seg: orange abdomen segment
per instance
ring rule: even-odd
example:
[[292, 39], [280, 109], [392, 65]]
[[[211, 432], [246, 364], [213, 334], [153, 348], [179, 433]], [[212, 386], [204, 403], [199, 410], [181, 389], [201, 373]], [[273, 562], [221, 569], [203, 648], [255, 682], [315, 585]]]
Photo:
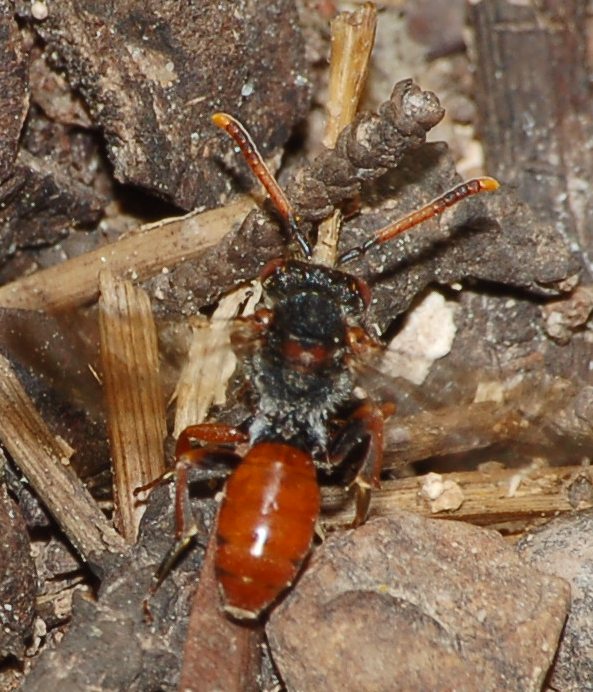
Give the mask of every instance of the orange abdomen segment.
[[237, 617], [256, 618], [293, 581], [310, 549], [320, 508], [320, 493], [316, 477], [316, 470], [310, 455], [288, 444], [267, 442], [258, 444], [249, 450], [242, 462], [228, 480], [218, 522], [218, 543], [216, 559], [217, 576], [222, 590], [226, 610]]

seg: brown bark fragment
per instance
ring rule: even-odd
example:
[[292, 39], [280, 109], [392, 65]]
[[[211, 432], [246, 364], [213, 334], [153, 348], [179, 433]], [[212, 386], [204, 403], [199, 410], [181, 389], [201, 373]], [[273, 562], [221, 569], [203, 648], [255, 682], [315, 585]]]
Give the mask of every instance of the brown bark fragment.
[[38, 158], [23, 150], [19, 152], [12, 174], [0, 184], [0, 261], [20, 247], [49, 244], [66, 235], [74, 225], [91, 224], [99, 220], [103, 207], [103, 201], [92, 189], [66, 176], [53, 164]]
[[[68, 1], [51, 4], [47, 18], [32, 24], [66, 68], [71, 85], [79, 89], [95, 123], [102, 127], [117, 180], [136, 184], [189, 210], [199, 205], [214, 206], [228, 185], [228, 179], [220, 173], [216, 158], [231, 147], [208, 120], [215, 110], [231, 111], [248, 124], [255, 135], [266, 143], [266, 152], [273, 151], [287, 139], [292, 127], [304, 113], [310, 92], [296, 11], [292, 0], [276, 0], [264, 4], [230, 0], [181, 5], [174, 0], [129, 1], [114, 3], [78, 2]], [[31, 3], [16, 3], [21, 16], [30, 19]]]
[[[10, 655], [19, 657], [23, 654], [26, 640], [30, 634], [36, 610], [35, 601], [37, 587], [35, 569], [30, 552], [30, 545], [25, 523], [17, 505], [9, 497], [4, 483], [0, 483], [0, 659]], [[0, 473], [3, 456], [0, 450]]]
[[587, 264], [591, 266], [590, 249], [593, 245], [590, 220], [593, 213], [593, 199], [588, 182], [593, 175], [593, 149], [591, 139], [593, 130], [592, 99], [589, 79], [590, 61], [587, 32], [589, 11], [586, 4], [578, 0], [547, 0], [543, 3], [500, 0], [481, 0], [470, 4], [470, 16], [475, 30], [477, 63], [476, 95], [482, 120], [481, 132], [484, 140], [487, 166], [490, 173], [516, 187], [521, 198], [530, 204], [541, 218], [554, 220], [561, 234], [580, 249]]
[[184, 651], [183, 669], [179, 688], [185, 692], [214, 692], [221, 690], [228, 692], [254, 692], [258, 690], [257, 681], [260, 665], [260, 650], [259, 646], [263, 633], [261, 626], [232, 622], [222, 609], [214, 564], [217, 533], [213, 530], [200, 576], [198, 588], [194, 596]]
[[[445, 214], [384, 245], [349, 267], [355, 273], [359, 272], [372, 284], [375, 303], [371, 306], [371, 320], [378, 323], [382, 329], [398, 314], [407, 308], [417, 294], [432, 283], [447, 284], [469, 278], [488, 281], [507, 286], [524, 288], [537, 295], [553, 295], [563, 290], [562, 282], [578, 272], [578, 264], [552, 225], [541, 220], [506, 186], [498, 191], [465, 201]], [[364, 242], [373, 230], [397, 219], [461, 181], [446, 146], [437, 143], [426, 145], [404, 159], [395, 171], [383, 177], [374, 192], [380, 199], [391, 199], [388, 212], [374, 210], [357, 218], [344, 228], [340, 251]], [[368, 196], [372, 202], [374, 196], [372, 192]]]

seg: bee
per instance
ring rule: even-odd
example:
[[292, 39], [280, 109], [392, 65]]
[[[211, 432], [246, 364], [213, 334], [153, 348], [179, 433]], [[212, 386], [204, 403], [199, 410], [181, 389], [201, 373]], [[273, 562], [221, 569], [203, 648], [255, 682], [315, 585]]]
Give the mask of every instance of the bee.
[[[232, 137], [255, 176], [260, 180], [285, 225], [293, 252], [291, 256], [274, 260], [263, 269], [260, 278], [266, 303], [242, 324], [252, 335], [256, 345], [244, 366], [255, 404], [251, 416], [239, 426], [208, 422], [187, 427], [177, 439], [174, 470], [167, 475], [176, 479], [177, 540], [157, 573], [159, 582], [198, 529], [189, 517], [188, 472], [193, 465], [214, 466], [229, 462], [238, 463], [226, 482], [217, 525], [216, 572], [225, 611], [234, 618], [252, 620], [260, 617], [293, 583], [310, 552], [321, 505], [318, 475], [348, 465], [356, 503], [353, 525], [362, 524], [367, 517], [372, 489], [378, 487], [383, 459], [384, 421], [394, 407], [356, 396], [355, 362], [382, 347], [365, 328], [365, 313], [372, 297], [368, 284], [341, 268], [396, 236], [470, 196], [499, 188], [496, 180], [486, 177], [465, 182], [400, 220], [376, 231], [366, 242], [341, 254], [335, 268], [313, 262], [310, 242], [299, 229], [299, 220], [287, 197], [267, 167], [246, 129], [227, 113], [215, 113], [211, 120]], [[242, 456], [228, 449], [240, 445], [248, 447]], [[158, 484], [158, 479], [141, 490]]]

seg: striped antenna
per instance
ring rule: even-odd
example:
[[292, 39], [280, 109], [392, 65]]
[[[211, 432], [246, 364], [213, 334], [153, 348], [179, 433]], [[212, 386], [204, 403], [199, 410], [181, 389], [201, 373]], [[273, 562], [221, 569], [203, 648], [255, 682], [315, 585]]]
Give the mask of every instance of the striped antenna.
[[227, 133], [235, 142], [241, 151], [247, 164], [266, 190], [277, 211], [286, 224], [291, 237], [297, 244], [306, 258], [311, 258], [312, 252], [310, 245], [301, 232], [298, 225], [299, 220], [285, 194], [263, 159], [251, 137], [242, 124], [231, 115], [222, 112], [218, 112], [212, 115], [212, 122]]
[[338, 264], [344, 264], [361, 257], [370, 250], [404, 232], [425, 221], [441, 214], [448, 208], [468, 197], [487, 191], [496, 191], [500, 186], [497, 180], [490, 177], [480, 177], [463, 183], [453, 188], [421, 208], [376, 231], [372, 237], [361, 245], [348, 250], [339, 257]]

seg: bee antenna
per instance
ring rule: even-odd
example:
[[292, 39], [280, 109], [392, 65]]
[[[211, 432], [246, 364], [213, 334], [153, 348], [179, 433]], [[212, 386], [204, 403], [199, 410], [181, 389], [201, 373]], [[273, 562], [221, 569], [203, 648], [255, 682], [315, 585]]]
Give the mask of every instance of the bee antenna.
[[251, 137], [243, 125], [231, 115], [223, 112], [217, 112], [212, 115], [212, 122], [218, 127], [224, 130], [235, 142], [241, 151], [246, 162], [254, 174], [266, 190], [274, 206], [285, 223], [291, 239], [295, 243], [306, 258], [310, 258], [313, 250], [299, 228], [299, 219], [287, 197], [262, 157]]
[[375, 247], [427, 220], [441, 214], [448, 208], [466, 198], [485, 191], [496, 191], [500, 186], [498, 181], [490, 177], [481, 177], [464, 182], [458, 185], [419, 209], [376, 231], [372, 237], [361, 245], [346, 251], [338, 259], [338, 264], [344, 264], [359, 258]]

